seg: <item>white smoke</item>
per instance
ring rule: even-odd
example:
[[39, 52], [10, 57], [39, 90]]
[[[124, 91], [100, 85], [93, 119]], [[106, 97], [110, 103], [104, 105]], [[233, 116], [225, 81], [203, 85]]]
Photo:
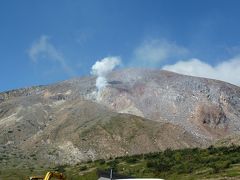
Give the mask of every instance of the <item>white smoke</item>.
[[95, 63], [92, 67], [91, 74], [97, 76], [96, 82], [96, 86], [98, 90], [99, 91], [100, 91], [108, 85], [106, 77], [112, 70], [113, 72], [113, 69], [119, 65], [120, 65], [121, 61], [120, 57], [107, 57], [103, 59], [95, 62]]

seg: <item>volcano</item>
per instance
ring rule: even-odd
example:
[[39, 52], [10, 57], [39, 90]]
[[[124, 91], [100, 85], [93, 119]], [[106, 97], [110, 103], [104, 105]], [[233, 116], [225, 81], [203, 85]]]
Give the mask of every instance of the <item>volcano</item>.
[[0, 161], [1, 165], [6, 166], [14, 162], [23, 165], [27, 163], [39, 163], [74, 164], [83, 161], [159, 151], [168, 148], [177, 149], [191, 147], [206, 147], [224, 139], [238, 136], [240, 131], [240, 87], [224, 82], [216, 80], [182, 75], [162, 70], [138, 69], [125, 69], [112, 72], [106, 76], [107, 86], [99, 91], [95, 85], [96, 80], [94, 76], [75, 78], [54, 84], [18, 89], [0, 93], [0, 153], [8, 160]]

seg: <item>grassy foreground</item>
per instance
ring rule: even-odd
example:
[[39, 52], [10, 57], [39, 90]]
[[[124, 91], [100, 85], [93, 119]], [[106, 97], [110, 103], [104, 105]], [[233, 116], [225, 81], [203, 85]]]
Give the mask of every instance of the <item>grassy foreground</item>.
[[74, 166], [59, 166], [52, 168], [46, 169], [46, 167], [42, 168], [41, 167], [32, 169], [30, 168], [0, 168], [0, 179], [26, 179], [30, 175], [34, 175], [45, 174], [49, 170], [57, 170], [64, 173], [69, 180], [97, 180], [97, 169], [106, 170], [111, 167], [116, 172], [130, 176], [137, 177], [155, 177], [167, 179], [229, 179], [240, 179], [240, 146], [235, 146], [233, 145], [228, 147], [215, 147], [211, 146], [206, 149], [202, 149], [196, 148], [192, 149], [172, 150], [168, 149], [162, 152], [121, 157], [105, 160], [101, 159], [93, 162], [89, 162], [78, 164]]

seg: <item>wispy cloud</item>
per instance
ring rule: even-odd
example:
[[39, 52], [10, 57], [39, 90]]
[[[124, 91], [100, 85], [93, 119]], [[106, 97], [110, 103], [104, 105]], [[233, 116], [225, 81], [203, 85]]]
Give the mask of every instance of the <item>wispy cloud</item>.
[[37, 62], [43, 59], [52, 61], [56, 63], [61, 66], [61, 67], [64, 71], [66, 73], [69, 75], [73, 75], [75, 74], [73, 69], [68, 65], [67, 65], [66, 61], [64, 57], [60, 51], [56, 49], [56, 47], [49, 41], [49, 37], [45, 35], [42, 35], [40, 38], [35, 41], [29, 49], [28, 52], [28, 54], [30, 58], [33, 62]]
[[176, 63], [172, 65], [167, 65], [163, 67], [163, 69], [183, 74], [201, 77], [216, 79], [232, 83], [239, 86], [240, 84], [240, 55], [237, 56], [231, 59], [223, 61], [220, 63], [214, 66], [211, 65], [198, 59], [192, 59], [185, 61], [179, 61]]
[[[174, 42], [166, 41], [168, 40], [154, 39], [149, 39], [151, 40], [146, 40], [141, 43], [138, 47], [134, 49], [133, 53], [134, 57], [132, 61], [130, 62], [130, 66], [134, 67], [138, 66], [143, 67], [154, 67], [152, 68], [160, 67], [165, 70], [167, 70], [182, 74], [201, 77], [210, 78], [224, 81], [240, 86], [240, 59], [239, 46], [233, 47], [235, 48], [230, 48], [232, 54], [238, 51], [238, 55], [233, 57], [233, 58], [222, 61], [216, 65], [212, 65], [207, 62], [201, 60], [197, 58], [185, 58], [191, 56], [191, 51], [184, 47], [179, 45]], [[170, 64], [171, 62], [175, 62], [174, 64]], [[187, 59], [185, 60], [179, 60], [181, 59]]]
[[188, 50], [184, 47], [178, 45], [174, 42], [170, 42], [166, 40], [154, 39], [149, 39], [151, 40], [146, 40], [142, 43], [133, 51], [134, 56], [133, 60], [134, 59], [132, 64], [136, 65], [137, 64], [141, 66], [154, 67], [160, 65], [165, 61], [169, 60], [171, 58], [181, 57], [187, 54], [188, 54]]

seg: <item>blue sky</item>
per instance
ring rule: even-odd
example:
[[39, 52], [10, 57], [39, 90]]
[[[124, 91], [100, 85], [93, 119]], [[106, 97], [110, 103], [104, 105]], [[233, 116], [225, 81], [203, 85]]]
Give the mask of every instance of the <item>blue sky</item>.
[[72, 77], [89, 75], [93, 64], [97, 61], [109, 56], [116, 56], [121, 57], [123, 67], [142, 67], [161, 68], [192, 75], [207, 77], [224, 80], [239, 85], [240, 83], [240, 60], [239, 56], [240, 52], [240, 10], [240, 1], [236, 0], [190, 0], [100, 0], [88, 0], [84, 1], [78, 0], [38, 0], [1, 0], [0, 5], [0, 59], [1, 63], [0, 78], [0, 91], [4, 91], [17, 88], [43, 84], [47, 84], [67, 79]]

